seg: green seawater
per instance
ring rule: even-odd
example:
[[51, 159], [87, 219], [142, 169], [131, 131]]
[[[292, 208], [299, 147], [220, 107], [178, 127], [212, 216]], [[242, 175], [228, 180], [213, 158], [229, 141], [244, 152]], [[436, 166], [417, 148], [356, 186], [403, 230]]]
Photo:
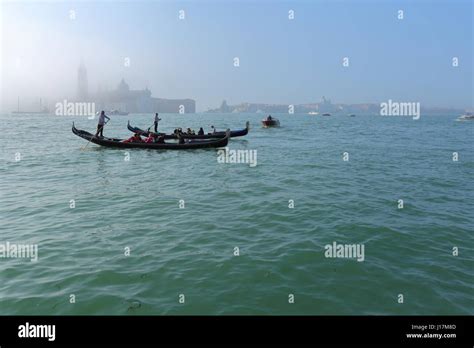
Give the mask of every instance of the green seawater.
[[[257, 165], [218, 163], [216, 149], [189, 151], [118, 150], [88, 144], [70, 132], [73, 119], [79, 129], [94, 130], [97, 121], [81, 117], [26, 115], [0, 115], [0, 142], [0, 242], [38, 244], [38, 261], [21, 258], [0, 258], [0, 314], [116, 315], [253, 314], [349, 315], [366, 314], [474, 314], [474, 176], [473, 122], [458, 122], [455, 115], [421, 117], [418, 121], [405, 117], [279, 115], [281, 128], [261, 129], [259, 114], [216, 114], [162, 115], [161, 130], [179, 127], [241, 129], [248, 119], [252, 127], [247, 137], [230, 140], [229, 149], [257, 150]], [[105, 131], [105, 136], [128, 137], [127, 120], [142, 128], [152, 125], [152, 115], [113, 116]], [[364, 244], [365, 260], [325, 257], [325, 246], [333, 243]], [[458, 152], [459, 160], [453, 162], [453, 152]], [[404, 202], [403, 210], [398, 208], [398, 199]], [[289, 294], [294, 294], [294, 303], [289, 303]], [[403, 294], [403, 303], [398, 303], [398, 294]], [[349, 160], [343, 161], [343, 153], [348, 152]], [[460, 254], [452, 256], [455, 246]], [[182, 293], [186, 302], [178, 302]], [[76, 303], [69, 303], [73, 293]]]

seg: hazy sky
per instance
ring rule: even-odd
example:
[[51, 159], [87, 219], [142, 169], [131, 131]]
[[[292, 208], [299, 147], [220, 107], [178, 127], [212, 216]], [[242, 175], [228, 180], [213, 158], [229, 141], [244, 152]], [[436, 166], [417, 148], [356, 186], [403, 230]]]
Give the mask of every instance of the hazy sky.
[[[253, 102], [295, 104], [320, 101], [323, 94], [334, 102], [351, 103], [393, 100], [421, 102], [424, 106], [473, 107], [473, 6], [471, 0], [421, 1], [226, 1], [158, 1], [8, 2], [1, 5], [2, 24], [1, 43], [1, 90], [3, 111], [11, 111], [19, 95], [26, 102], [42, 98], [54, 103], [62, 98], [76, 96], [77, 68], [82, 58], [88, 71], [89, 91], [94, 93], [100, 86], [114, 89], [123, 76], [132, 89], [150, 88], [155, 97], [196, 99], [198, 111], [218, 106], [224, 98], [230, 103]], [[459, 57], [459, 68], [452, 67], [452, 57]], [[342, 67], [343, 57], [349, 57], [349, 67]], [[295, 11], [294, 21], [287, 18], [290, 9]], [[179, 10], [185, 10], [185, 20], [178, 19]], [[234, 67], [233, 57], [240, 58], [240, 67]], [[399, 9], [404, 10], [404, 20], [397, 19]], [[130, 60], [130, 67], [123, 66], [127, 56]], [[75, 11], [75, 19], [71, 19], [70, 9]]]

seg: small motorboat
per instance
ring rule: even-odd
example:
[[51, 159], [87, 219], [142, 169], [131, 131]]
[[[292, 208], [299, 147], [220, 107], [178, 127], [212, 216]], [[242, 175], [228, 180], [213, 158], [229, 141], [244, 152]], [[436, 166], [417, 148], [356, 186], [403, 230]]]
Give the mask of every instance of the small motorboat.
[[307, 113], [309, 114], [307, 115], [318, 115], [319, 113], [320, 112], [311, 111]]
[[329, 113], [323, 113], [322, 116], [331, 116], [331, 114]]
[[[126, 112], [114, 109], [115, 110], [105, 111], [106, 116], [107, 115], [114, 115], [125, 116], [129, 114], [130, 113]], [[100, 113], [98, 110], [96, 113], [97, 117], [98, 115], [99, 117]]]
[[270, 116], [269, 116], [261, 121], [264, 128], [273, 127], [279, 127], [280, 125], [280, 123], [278, 119], [273, 118]]
[[118, 110], [112, 110], [108, 113], [111, 115], [120, 115], [125, 116], [129, 114], [130, 113]]
[[462, 115], [459, 117], [458, 118], [459, 121], [472, 120], [474, 120], [474, 114], [470, 113], [468, 113], [463, 115]]

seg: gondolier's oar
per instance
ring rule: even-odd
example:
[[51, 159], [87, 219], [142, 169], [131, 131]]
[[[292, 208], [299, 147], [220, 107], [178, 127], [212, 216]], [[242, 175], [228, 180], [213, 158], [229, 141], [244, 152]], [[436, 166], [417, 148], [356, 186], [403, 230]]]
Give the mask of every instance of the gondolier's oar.
[[87, 143], [86, 145], [81, 148], [81, 151], [85, 150], [85, 149], [91, 141], [96, 135], [94, 134], [91, 138]]
[[[85, 149], [92, 140], [94, 138], [95, 138], [98, 133], [98, 132], [95, 133], [87, 143], [81, 150], [85, 150]], [[104, 123], [103, 127], [105, 127], [105, 125], [110, 121], [108, 120]]]
[[155, 121], [154, 122], [151, 126], [147, 128], [148, 132], [150, 132], [150, 130], [153, 126], [154, 128], [155, 122], [157, 123], [163, 119], [159, 118], [157, 119], [159, 120]]

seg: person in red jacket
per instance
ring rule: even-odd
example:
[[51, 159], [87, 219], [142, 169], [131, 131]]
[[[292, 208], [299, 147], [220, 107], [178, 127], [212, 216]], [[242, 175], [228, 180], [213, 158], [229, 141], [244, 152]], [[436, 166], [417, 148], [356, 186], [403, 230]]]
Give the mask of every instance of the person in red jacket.
[[148, 136], [145, 140], [144, 142], [147, 143], [154, 143], [156, 138], [156, 134], [150, 132]]
[[128, 139], [123, 141], [125, 143], [142, 143], [143, 141], [139, 134], [137, 133], [136, 132], [133, 136]]

